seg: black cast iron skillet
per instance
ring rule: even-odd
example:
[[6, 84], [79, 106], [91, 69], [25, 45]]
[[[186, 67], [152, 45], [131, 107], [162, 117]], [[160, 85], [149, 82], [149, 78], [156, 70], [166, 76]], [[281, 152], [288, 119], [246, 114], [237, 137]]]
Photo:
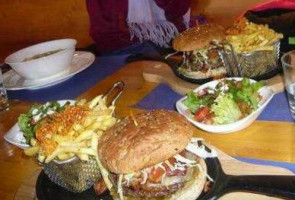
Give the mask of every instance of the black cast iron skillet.
[[171, 59], [170, 58], [166, 59], [165, 60], [165, 55], [157, 57], [146, 56], [142, 54], [133, 54], [128, 57], [127, 57], [125, 61], [128, 63], [137, 61], [141, 61], [146, 60], [162, 62], [167, 64], [172, 70], [175, 75], [179, 78], [188, 82], [198, 84], [203, 84], [212, 80], [214, 79], [212, 78], [196, 79], [185, 76], [181, 73], [180, 73], [178, 69], [180, 66], [182, 61]]
[[[210, 189], [207, 193], [202, 193], [198, 199], [199, 200], [213, 200], [218, 198], [227, 193], [234, 191], [242, 191], [255, 193], [278, 197], [285, 199], [295, 199], [295, 176], [287, 176], [265, 175], [236, 176], [230, 175], [225, 174], [222, 169], [219, 160], [216, 158], [207, 158], [206, 162], [208, 169], [208, 175], [213, 178], [214, 181]], [[42, 171], [39, 176], [36, 185], [36, 193], [39, 200], [98, 200], [96, 199], [108, 200], [112, 199], [109, 193], [106, 192], [99, 196], [97, 196], [92, 188], [83, 192], [78, 194], [70, 192], [50, 181], [46, 174]]]
[[[213, 77], [201, 79], [197, 79], [186, 76], [179, 72], [179, 67], [180, 67], [182, 63], [181, 59], [179, 62], [179, 60], [171, 59], [172, 58], [165, 59], [165, 56], [161, 56], [157, 57], [146, 56], [142, 54], [132, 54], [124, 60], [128, 63], [138, 61], [148, 60], [162, 62], [167, 64], [172, 70], [175, 75], [179, 78], [185, 81], [196, 84], [200, 85], [208, 82], [213, 80]], [[257, 81], [269, 79], [282, 72], [282, 67], [278, 67], [266, 73], [257, 76], [251, 77], [250, 78], [255, 80]], [[279, 65], [281, 66], [280, 62], [279, 60]]]

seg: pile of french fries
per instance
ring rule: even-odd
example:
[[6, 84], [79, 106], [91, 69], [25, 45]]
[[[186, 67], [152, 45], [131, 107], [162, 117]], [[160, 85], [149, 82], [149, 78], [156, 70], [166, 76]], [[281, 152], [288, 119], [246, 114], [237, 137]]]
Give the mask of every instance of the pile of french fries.
[[250, 53], [256, 51], [271, 51], [274, 49], [274, 45], [284, 36], [281, 34], [277, 33], [266, 25], [261, 25], [250, 22], [247, 19], [243, 18], [240, 20], [227, 30], [227, 35], [226, 40], [232, 45], [235, 52], [238, 53]]
[[31, 147], [24, 150], [26, 155], [31, 156], [35, 155], [40, 162], [50, 163], [52, 160], [63, 161], [76, 157], [84, 161], [88, 161], [90, 156], [97, 156], [97, 146], [98, 140], [104, 131], [116, 123], [116, 119], [113, 115], [115, 107], [114, 105], [108, 106], [106, 104], [106, 99], [101, 95], [88, 102], [85, 100], [81, 100], [76, 103], [77, 106], [81, 106], [86, 105], [90, 108], [84, 121], [80, 124], [74, 124], [66, 135], [61, 135], [54, 133], [52, 134], [50, 139], [56, 144], [57, 144], [53, 152], [49, 155], [45, 155], [42, 150], [42, 146], [43, 144], [38, 142], [38, 140], [34, 139], [31, 140]]

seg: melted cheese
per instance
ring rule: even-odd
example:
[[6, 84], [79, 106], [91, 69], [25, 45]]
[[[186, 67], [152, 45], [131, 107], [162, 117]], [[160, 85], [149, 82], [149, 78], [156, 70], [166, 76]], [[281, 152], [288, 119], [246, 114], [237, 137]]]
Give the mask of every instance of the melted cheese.
[[160, 163], [155, 165], [155, 167], [156, 169], [160, 167], [162, 169], [166, 172], [166, 168], [163, 166], [163, 162]]
[[165, 59], [167, 59], [172, 56], [178, 53], [178, 51], [175, 52], [170, 54], [169, 53], [166, 57], [165, 55]]
[[129, 186], [132, 179], [134, 175], [134, 173], [129, 173], [131, 174], [125, 174], [123, 178], [123, 180], [127, 181], [126, 182], [126, 185]]
[[190, 164], [194, 164], [197, 162], [193, 160], [190, 160], [178, 154], [174, 156], [175, 159], [180, 162], [190, 165]]
[[209, 181], [214, 182], [214, 180], [210, 177], [208, 173], [205, 173], [201, 166], [198, 164], [196, 165], [203, 174], [205, 174]]
[[135, 116], [134, 116], [132, 111], [130, 111], [131, 117], [133, 121], [135, 126], [138, 126], [138, 122], [136, 121]]
[[146, 169], [144, 169], [140, 172], [143, 174], [143, 180], [139, 183], [143, 185], [144, 184], [145, 184], [148, 178], [148, 173]]

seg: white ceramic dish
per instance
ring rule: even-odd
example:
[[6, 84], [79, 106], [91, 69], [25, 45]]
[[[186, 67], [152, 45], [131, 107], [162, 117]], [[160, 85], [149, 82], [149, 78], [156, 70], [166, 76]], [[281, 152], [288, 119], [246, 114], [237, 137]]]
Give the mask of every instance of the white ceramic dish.
[[[55, 75], [60, 73], [68, 68], [72, 60], [73, 56], [75, 52], [75, 46], [77, 42], [75, 39], [58, 39], [60, 40], [55, 40], [41, 43], [22, 49], [10, 55], [5, 59], [5, 63], [11, 66], [12, 69], [21, 76], [27, 79], [32, 80], [43, 78]], [[37, 55], [42, 56], [28, 61], [24, 60], [30, 58]], [[44, 53], [49, 53], [52, 52], [45, 57]], [[57, 50], [59, 52], [52, 53]]]
[[[4, 139], [8, 142], [20, 148], [25, 149], [29, 147], [31, 146], [27, 144], [26, 143], [23, 133], [20, 130], [20, 128], [17, 123], [4, 135]], [[73, 104], [77, 101], [71, 100], [59, 100], [61, 101], [57, 101], [62, 105], [63, 105], [67, 102], [71, 102], [69, 103]]]
[[[249, 126], [260, 114], [270, 101], [274, 95], [275, 93], [274, 91], [269, 88], [265, 86], [259, 90], [260, 95], [262, 96], [262, 100], [260, 101], [258, 109], [246, 117], [234, 123], [222, 125], [210, 125], [198, 122], [191, 118], [188, 111], [187, 110], [188, 108], [182, 103], [184, 99], [188, 98], [186, 97], [182, 98], [176, 102], [176, 108], [178, 112], [184, 116], [192, 123], [199, 128], [205, 131], [213, 133], [217, 133], [222, 134], [234, 132], [241, 130]], [[215, 80], [202, 85], [194, 90], [192, 91], [196, 92], [200, 91], [203, 89], [208, 87], [215, 88], [215, 87], [219, 81]], [[229, 79], [241, 80], [243, 78], [226, 78]], [[251, 82], [256, 82], [253, 80], [251, 80]]]
[[34, 80], [28, 80], [17, 74], [15, 71], [11, 70], [3, 74], [4, 83], [7, 90], [14, 90], [31, 89], [29, 90], [39, 89], [51, 86], [59, 83], [68, 79], [78, 73], [82, 71], [88, 67], [94, 62], [95, 58], [94, 54], [87, 52], [82, 51], [78, 51], [74, 54], [72, 62], [70, 63], [69, 68], [62, 72], [53, 76], [52, 76], [45, 78]]

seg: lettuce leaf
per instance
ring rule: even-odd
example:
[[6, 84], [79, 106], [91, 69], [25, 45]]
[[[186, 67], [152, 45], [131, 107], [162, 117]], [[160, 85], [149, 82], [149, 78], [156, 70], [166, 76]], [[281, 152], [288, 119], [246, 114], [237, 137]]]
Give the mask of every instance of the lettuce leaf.
[[228, 94], [220, 94], [215, 101], [216, 103], [212, 105], [211, 110], [215, 115], [215, 117], [213, 117], [213, 120], [215, 124], [227, 124], [235, 122], [241, 118], [242, 114], [238, 106], [233, 99], [233, 98], [232, 94], [226, 93]]
[[35, 135], [34, 130], [34, 126], [33, 126], [30, 124], [31, 116], [27, 114], [21, 114], [18, 119], [18, 124], [20, 128], [20, 129], [24, 134], [25, 140], [26, 138], [26, 143], [29, 144], [30, 144], [31, 139], [34, 138]]
[[53, 101], [47, 103], [43, 105], [33, 105], [30, 109], [26, 114], [21, 114], [18, 119], [18, 124], [20, 128], [20, 129], [23, 133], [27, 144], [30, 144], [31, 138], [35, 138], [35, 134], [38, 123], [38, 122], [33, 120], [34, 116], [40, 116], [39, 119], [45, 118], [48, 114], [49, 116], [48, 111], [58, 112], [62, 111], [65, 107], [69, 105], [69, 102], [62, 106], [57, 101]]
[[187, 106], [189, 110], [193, 113], [201, 106], [205, 106], [209, 104], [213, 103], [213, 102], [215, 98], [213, 94], [207, 94], [207, 95], [203, 97], [199, 97], [192, 91], [187, 94], [187, 98], [182, 102], [185, 106]]
[[263, 88], [263, 84], [260, 82], [251, 83], [249, 79], [247, 78], [243, 78], [241, 82], [241, 87], [237, 88], [237, 86], [232, 82], [228, 82], [229, 90], [229, 92], [233, 95], [233, 99], [237, 102], [241, 101], [245, 103], [253, 108], [253, 110], [256, 110], [258, 108], [259, 102], [259, 95], [258, 91], [262, 86]]

